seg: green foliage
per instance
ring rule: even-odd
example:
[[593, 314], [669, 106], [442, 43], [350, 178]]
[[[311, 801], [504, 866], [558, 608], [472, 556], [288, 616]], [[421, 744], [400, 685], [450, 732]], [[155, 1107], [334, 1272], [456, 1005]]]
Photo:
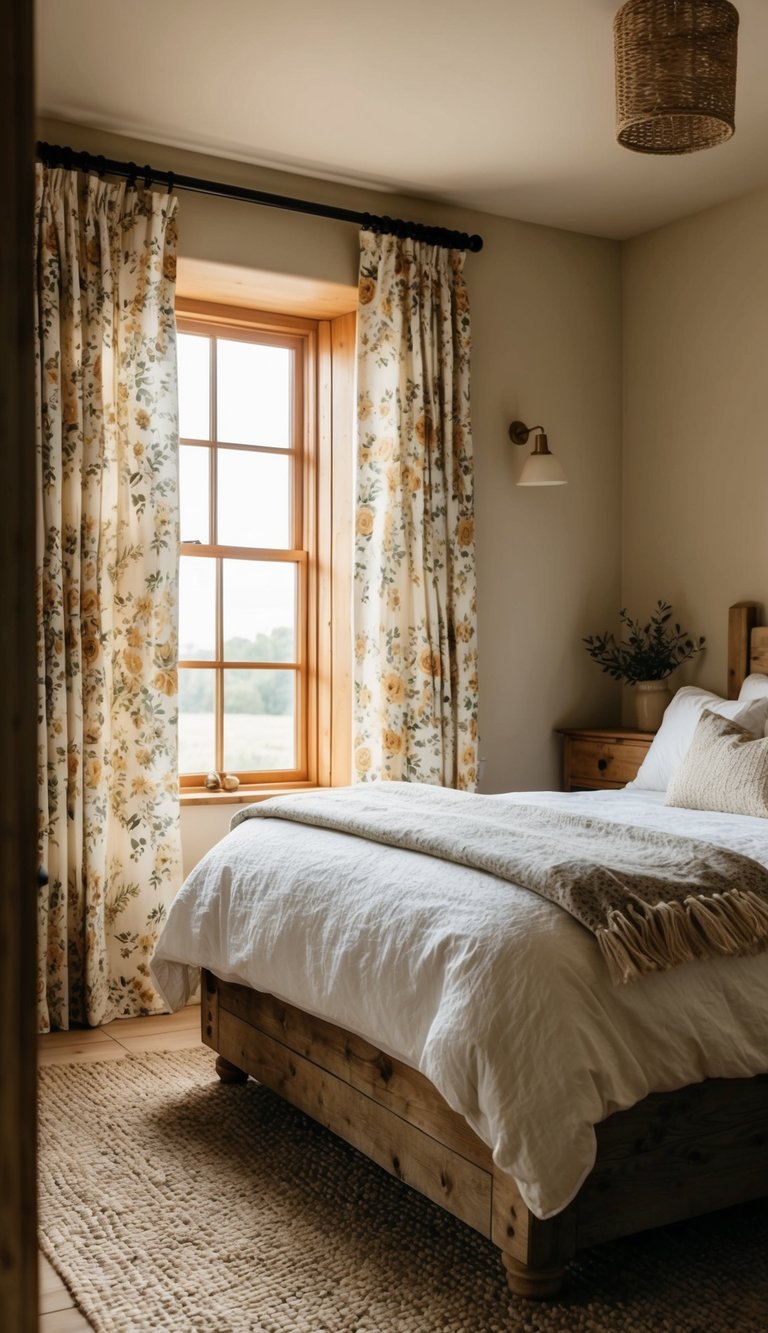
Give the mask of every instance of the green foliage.
[[628, 615], [626, 609], [620, 610], [620, 620], [628, 632], [626, 638], [617, 644], [613, 634], [607, 633], [582, 639], [590, 655], [613, 679], [632, 685], [640, 681], [665, 679], [680, 665], [704, 649], [706, 640], [703, 636], [694, 641], [678, 624], [670, 625], [672, 607], [660, 599], [649, 621], [644, 626]]
[[[255, 714], [286, 715], [292, 713], [294, 700], [294, 672], [232, 668], [225, 672], [225, 711], [229, 714]], [[281, 662], [293, 660], [293, 630], [288, 627], [277, 627], [269, 634], [260, 633], [253, 641], [237, 636], [224, 643], [224, 660], [247, 662]], [[185, 670], [180, 673], [179, 706], [183, 713], [212, 713], [214, 709], [214, 672], [205, 670]], [[198, 656], [195, 650], [183, 649], [183, 655]]]

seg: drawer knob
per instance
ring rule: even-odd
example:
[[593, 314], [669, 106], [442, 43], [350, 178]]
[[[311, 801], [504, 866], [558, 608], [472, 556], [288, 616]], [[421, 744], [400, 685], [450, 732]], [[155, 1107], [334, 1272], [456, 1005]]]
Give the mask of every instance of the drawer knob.
[[600, 772], [605, 772], [608, 766], [608, 761], [605, 757], [598, 759], [598, 768]]

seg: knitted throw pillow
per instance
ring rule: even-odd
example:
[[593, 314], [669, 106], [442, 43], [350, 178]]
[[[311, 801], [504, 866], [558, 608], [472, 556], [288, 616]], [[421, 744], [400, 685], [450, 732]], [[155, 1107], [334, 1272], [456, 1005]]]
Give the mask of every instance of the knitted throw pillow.
[[759, 738], [736, 723], [706, 709], [702, 714], [689, 747], [667, 790], [666, 805], [691, 809], [710, 810], [768, 818], [768, 738]]

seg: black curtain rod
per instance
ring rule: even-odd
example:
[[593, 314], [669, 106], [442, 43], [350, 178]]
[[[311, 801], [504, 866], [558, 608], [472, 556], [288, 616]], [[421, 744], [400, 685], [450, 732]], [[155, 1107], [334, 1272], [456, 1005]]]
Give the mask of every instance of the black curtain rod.
[[366, 230], [420, 241], [446, 248], [479, 252], [483, 245], [482, 237], [443, 228], [350, 210], [175, 173], [158, 170], [148, 165], [141, 167], [133, 162], [124, 162], [39, 141], [36, 146], [37, 156], [48, 166], [123, 177], [134, 184], [141, 178], [148, 189], [152, 183], [166, 185], [169, 193], [175, 188], [352, 223]]

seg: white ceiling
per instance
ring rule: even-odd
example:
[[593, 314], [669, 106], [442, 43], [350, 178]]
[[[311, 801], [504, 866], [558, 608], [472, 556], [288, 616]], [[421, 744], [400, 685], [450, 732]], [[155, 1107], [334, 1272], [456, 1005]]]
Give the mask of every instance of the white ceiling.
[[38, 108], [41, 113], [149, 140], [321, 176], [434, 198], [493, 213], [611, 237], [627, 237], [746, 192], [768, 181], [768, 4], [763, 0], [736, 0], [741, 19], [735, 137], [722, 146], [681, 158], [652, 158], [622, 150], [614, 140], [612, 22], [617, 0], [344, 0], [38, 0]]

